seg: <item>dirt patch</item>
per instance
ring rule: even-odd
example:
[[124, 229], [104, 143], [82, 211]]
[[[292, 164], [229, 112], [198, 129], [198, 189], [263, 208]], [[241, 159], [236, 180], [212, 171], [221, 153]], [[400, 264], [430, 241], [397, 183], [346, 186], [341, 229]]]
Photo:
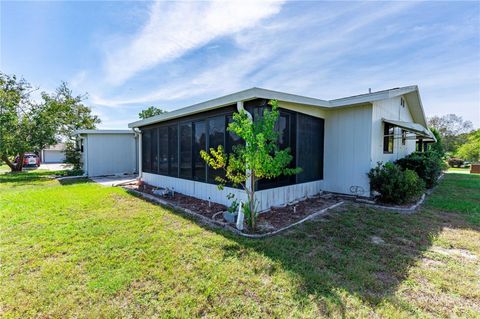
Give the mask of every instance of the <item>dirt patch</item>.
[[[276, 231], [298, 222], [335, 204], [342, 202], [337, 197], [330, 194], [326, 194], [304, 199], [282, 207], [274, 207], [269, 210], [258, 215], [257, 224], [257, 229], [254, 231], [249, 230], [245, 224], [243, 233], [250, 234], [264, 234]], [[206, 201], [179, 193], [173, 193], [162, 194], [158, 192], [156, 188], [146, 184], [136, 185], [132, 184], [124, 187], [139, 191], [154, 196], [175, 207], [186, 209], [210, 219], [215, 222], [220, 223], [227, 224], [221, 213], [227, 210], [226, 206], [212, 202]], [[235, 227], [234, 223], [229, 225]]]
[[478, 257], [474, 254], [467, 250], [461, 249], [456, 249], [454, 248], [448, 249], [441, 247], [437, 246], [432, 248], [432, 251], [445, 255], [455, 257], [459, 257], [463, 259], [472, 260], [476, 260]]
[[[210, 218], [214, 215], [219, 212], [226, 211], [227, 207], [223, 205], [199, 199], [179, 193], [170, 194], [166, 196], [162, 196], [154, 193], [155, 188], [149, 185], [145, 184], [141, 186], [136, 188], [136, 190], [141, 191], [159, 198], [173, 205], [178, 206], [185, 209], [188, 209], [194, 212]], [[130, 187], [136, 187], [135, 185]]]
[[269, 231], [282, 228], [301, 220], [310, 215], [321, 210], [331, 206], [339, 202], [334, 196], [318, 196], [314, 198], [308, 198], [297, 203], [279, 208], [271, 208], [269, 211], [259, 214], [258, 219], [258, 223], [260, 231]]

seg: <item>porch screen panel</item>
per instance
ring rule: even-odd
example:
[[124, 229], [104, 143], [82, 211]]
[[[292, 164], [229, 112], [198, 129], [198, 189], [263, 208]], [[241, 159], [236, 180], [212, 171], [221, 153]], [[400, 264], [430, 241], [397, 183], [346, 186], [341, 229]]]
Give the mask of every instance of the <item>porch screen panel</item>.
[[324, 120], [306, 115], [298, 114], [297, 139], [297, 167], [301, 167], [303, 171], [297, 175], [297, 183], [300, 183], [323, 179], [324, 145]]
[[[227, 154], [232, 153], [235, 145], [240, 145], [244, 143], [244, 141], [238, 136], [235, 133], [228, 131], [226, 133], [226, 143], [227, 145], [225, 146], [226, 152]], [[226, 128], [227, 130], [229, 124], [233, 122], [233, 117], [234, 116], [230, 115], [226, 118]]]
[[190, 123], [180, 124], [180, 136], [179, 140], [180, 146], [180, 178], [192, 179], [192, 124]]
[[202, 159], [200, 154], [201, 150], [206, 150], [206, 128], [205, 121], [201, 121], [196, 121], [193, 126], [194, 132], [193, 158], [194, 170], [194, 180], [205, 182], [206, 180], [206, 162]]
[[142, 170], [146, 172], [150, 172], [151, 170], [151, 137], [150, 132], [152, 132], [148, 129], [142, 131]]
[[168, 173], [169, 176], [178, 177], [178, 170], [179, 166], [178, 161], [179, 161], [178, 150], [179, 146], [178, 135], [178, 125], [168, 126], [168, 166], [169, 164]]
[[[295, 156], [294, 143], [292, 146], [292, 141], [291, 118], [292, 118], [291, 114], [281, 111], [279, 117], [275, 126], [275, 129], [278, 133], [278, 144], [279, 150], [283, 150], [290, 147], [290, 153], [293, 158], [291, 163], [288, 167], [293, 167], [295, 160]], [[270, 179], [266, 179], [259, 181], [257, 185], [257, 189], [260, 190], [283, 186], [295, 183], [295, 177], [282, 175], [275, 178]], [[263, 109], [261, 113], [263, 116]]]
[[[208, 149], [212, 148], [217, 149], [220, 145], [224, 147], [225, 151], [225, 133], [226, 125], [225, 116], [217, 116], [219, 117], [210, 118], [208, 121], [208, 134], [209, 138], [208, 143]], [[222, 177], [225, 175], [222, 169], [215, 170], [208, 166], [208, 183], [216, 183], [215, 179], [218, 175]]]
[[151, 129], [151, 170], [153, 173], [157, 173], [158, 171], [158, 128], [153, 128], [155, 129]]
[[169, 140], [168, 131], [168, 127], [160, 127], [158, 130], [158, 140], [159, 166], [158, 170], [159, 174], [166, 175], [168, 175], [169, 170], [168, 159], [169, 161], [168, 152]]

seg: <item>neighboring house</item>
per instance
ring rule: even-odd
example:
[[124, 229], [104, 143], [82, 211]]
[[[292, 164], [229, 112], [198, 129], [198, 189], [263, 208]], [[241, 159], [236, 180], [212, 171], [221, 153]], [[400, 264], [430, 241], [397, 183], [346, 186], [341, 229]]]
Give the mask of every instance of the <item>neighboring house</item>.
[[41, 150], [40, 159], [41, 157], [41, 162], [46, 163], [62, 163], [66, 160], [65, 153], [66, 147], [64, 143], [58, 143], [58, 144], [47, 146], [45, 149]]
[[227, 187], [220, 192], [213, 181], [216, 174], [222, 174], [206, 166], [200, 155], [200, 150], [223, 145], [228, 153], [240, 141], [226, 130], [234, 112], [244, 109], [256, 118], [271, 99], [276, 99], [280, 108], [279, 128], [281, 148], [290, 147], [294, 165], [302, 168], [303, 172], [295, 176], [281, 177], [272, 180], [260, 181], [257, 185], [258, 210], [263, 210], [275, 205], [279, 205], [324, 191], [362, 196], [370, 196], [369, 180], [366, 173], [379, 162], [385, 162], [402, 158], [415, 150], [417, 139], [433, 140], [434, 136], [426, 127], [426, 120], [417, 86], [409, 86], [328, 101], [258, 88], [249, 89], [129, 124], [130, 128], [138, 129], [141, 133], [139, 158], [141, 179], [154, 186], [169, 188], [184, 194], [228, 205], [227, 193], [234, 193], [239, 200], [247, 199], [242, 189]]
[[86, 176], [103, 176], [112, 175], [135, 174], [138, 172], [138, 141], [137, 134], [131, 130], [80, 130], [75, 132], [79, 149], [81, 153], [81, 162], [83, 171]]

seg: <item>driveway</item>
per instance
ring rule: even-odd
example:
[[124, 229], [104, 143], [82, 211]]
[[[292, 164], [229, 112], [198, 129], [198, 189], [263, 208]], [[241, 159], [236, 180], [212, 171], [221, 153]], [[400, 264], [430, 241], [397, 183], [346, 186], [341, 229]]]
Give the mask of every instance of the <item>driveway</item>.
[[54, 171], [71, 169], [74, 167], [70, 164], [60, 163], [43, 163], [39, 166], [38, 170], [39, 169]]

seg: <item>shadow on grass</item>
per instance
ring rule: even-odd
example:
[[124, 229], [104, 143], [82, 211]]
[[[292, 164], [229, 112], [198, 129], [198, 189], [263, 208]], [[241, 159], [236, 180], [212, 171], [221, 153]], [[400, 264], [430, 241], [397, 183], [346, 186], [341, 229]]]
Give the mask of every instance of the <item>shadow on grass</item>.
[[[50, 179], [54, 176], [56, 172], [45, 170], [31, 170], [33, 171], [11, 172], [7, 172], [0, 175], [0, 183], [16, 183], [29, 182], [44, 181]], [[18, 185], [24, 185], [23, 183]]]
[[[33, 170], [28, 170], [20, 172], [7, 172], [0, 175], [0, 183], [11, 183], [13, 187], [17, 187], [29, 185], [33, 185], [36, 183], [54, 179], [56, 177], [60, 176], [64, 176], [67, 171]], [[92, 182], [86, 178], [79, 177], [77, 178], [57, 180], [62, 185], [70, 185], [74, 184]]]
[[[407, 278], [410, 268], [418, 262], [432, 245], [432, 241], [446, 227], [452, 228], [480, 230], [479, 226], [469, 223], [462, 214], [442, 212], [433, 209], [425, 208], [414, 214], [403, 214], [352, 205], [346, 205], [335, 210], [324, 218], [311, 221], [294, 228], [286, 233], [264, 239], [254, 240], [241, 237], [222, 229], [212, 228], [201, 223], [202, 227], [215, 232], [235, 242], [223, 247], [225, 258], [246, 259], [249, 251], [255, 251], [281, 264], [284, 269], [301, 277], [301, 284], [294, 295], [301, 300], [307, 300], [311, 295], [325, 304], [319, 306], [328, 314], [331, 310], [336, 314], [346, 315], [346, 307], [340, 294], [348, 292], [374, 307], [386, 299], [391, 299], [399, 284]], [[399, 302], [397, 306], [408, 312], [408, 307]], [[259, 273], [274, 270], [257, 269]], [[180, 212], [169, 209], [176, 214]], [[186, 216], [189, 220], [194, 218]], [[480, 183], [480, 179], [475, 182]]]

